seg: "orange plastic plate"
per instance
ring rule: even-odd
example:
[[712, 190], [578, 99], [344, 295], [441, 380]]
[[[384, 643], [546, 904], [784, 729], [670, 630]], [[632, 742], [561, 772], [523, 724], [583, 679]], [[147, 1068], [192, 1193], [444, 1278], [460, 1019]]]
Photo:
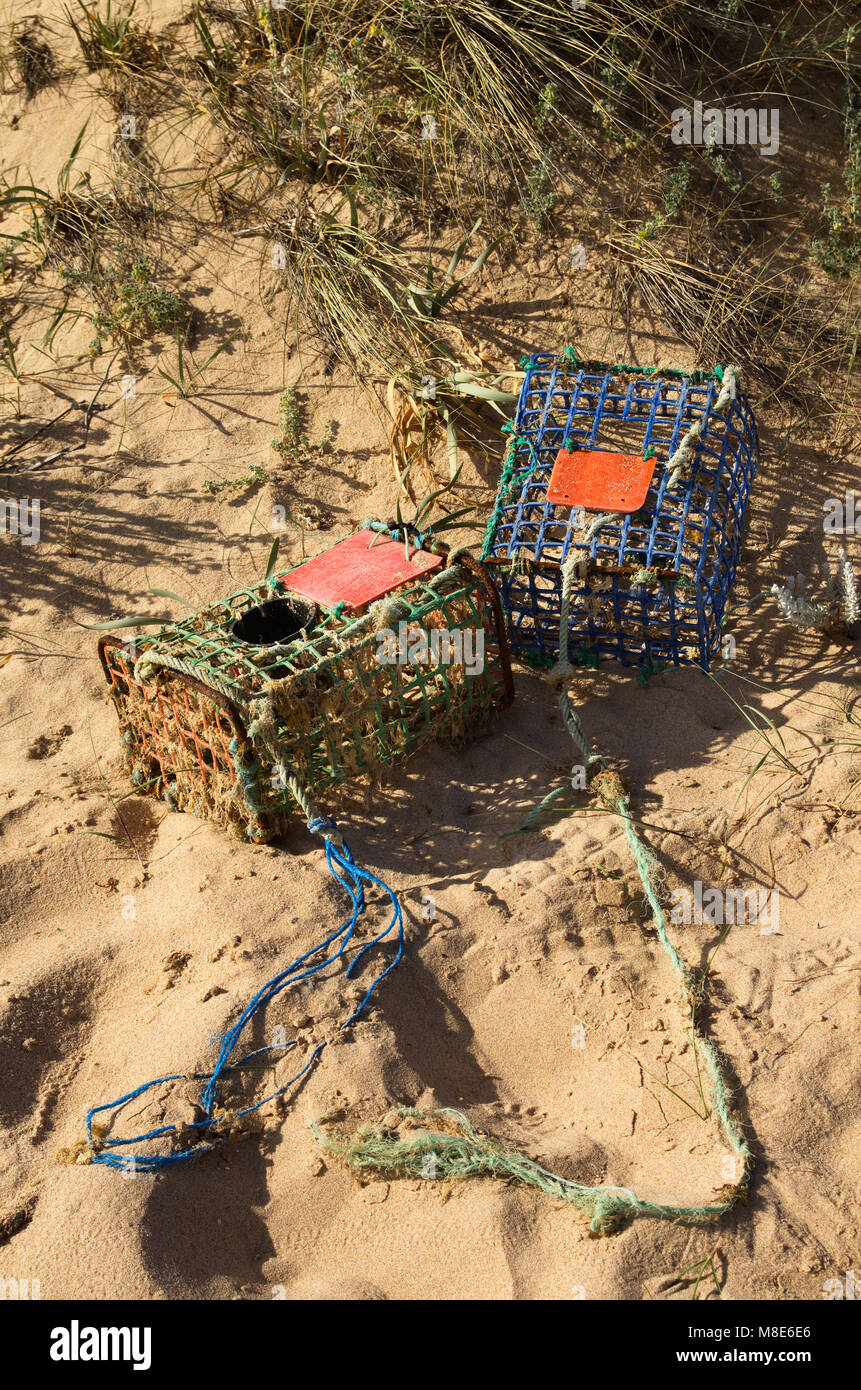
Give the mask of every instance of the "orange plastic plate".
[[582, 507], [586, 509], [629, 513], [638, 510], [645, 501], [656, 464], [655, 458], [645, 459], [641, 456], [606, 451], [586, 450], [571, 452], [562, 449], [557, 456], [548, 487], [547, 498], [550, 503]]
[[443, 563], [442, 557], [412, 548], [407, 561], [404, 542], [395, 542], [372, 531], [362, 530], [337, 543], [328, 550], [304, 563], [283, 577], [285, 587], [290, 591], [304, 596], [326, 607], [333, 607], [343, 601], [348, 609], [355, 609], [387, 594], [404, 583], [436, 569]]

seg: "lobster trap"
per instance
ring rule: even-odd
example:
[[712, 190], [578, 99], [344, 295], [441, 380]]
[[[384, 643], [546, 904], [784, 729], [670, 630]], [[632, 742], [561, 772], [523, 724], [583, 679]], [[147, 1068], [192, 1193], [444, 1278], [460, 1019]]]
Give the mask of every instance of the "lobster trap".
[[673, 369], [644, 369], [580, 360], [569, 347], [562, 354], [540, 353], [528, 359], [493, 513], [486, 532], [482, 559], [492, 570], [506, 614], [512, 654], [535, 664], [549, 664], [559, 656], [564, 564], [573, 556], [575, 577], [570, 590], [568, 659], [587, 665], [605, 656], [629, 665], [698, 664], [707, 670], [720, 645], [721, 620], [737, 567], [746, 509], [757, 462], [758, 441], [755, 419], [733, 368], [685, 372]]
[[162, 797], [172, 808], [215, 820], [243, 838], [263, 842], [284, 829], [296, 809], [290, 781], [311, 793], [356, 779], [376, 779], [380, 771], [433, 739], [458, 744], [514, 696], [505, 627], [498, 594], [484, 567], [468, 555], [453, 556], [441, 542], [410, 543], [408, 529], [366, 528], [272, 580], [239, 592], [145, 638], [130, 642], [113, 635], [100, 638], [100, 657], [118, 717], [132, 781], [140, 789]]

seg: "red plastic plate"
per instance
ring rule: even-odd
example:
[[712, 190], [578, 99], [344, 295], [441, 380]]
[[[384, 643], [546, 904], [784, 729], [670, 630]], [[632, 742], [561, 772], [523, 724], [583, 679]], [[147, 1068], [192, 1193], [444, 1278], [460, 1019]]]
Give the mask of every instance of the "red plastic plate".
[[638, 510], [645, 501], [657, 460], [629, 454], [594, 450], [569, 452], [562, 449], [557, 456], [546, 495], [549, 502], [595, 510], [628, 513]]
[[384, 538], [378, 533], [362, 530], [337, 543], [328, 550], [304, 563], [283, 577], [285, 587], [326, 607], [333, 607], [343, 601], [348, 609], [355, 609], [389, 593], [404, 583], [436, 569], [442, 565], [442, 557], [410, 548], [409, 561], [406, 557], [404, 543]]

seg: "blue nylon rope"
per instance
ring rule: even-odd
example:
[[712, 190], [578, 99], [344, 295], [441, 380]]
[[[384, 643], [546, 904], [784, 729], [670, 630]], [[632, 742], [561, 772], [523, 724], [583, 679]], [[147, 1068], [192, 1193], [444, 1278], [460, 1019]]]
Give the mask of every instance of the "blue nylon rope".
[[[402, 959], [404, 938], [402, 911], [395, 895], [383, 880], [357, 865], [345, 841], [337, 847], [328, 836], [338, 828], [329, 817], [316, 817], [308, 822], [309, 830], [325, 833], [325, 851], [329, 872], [348, 894], [352, 905], [351, 915], [324, 940], [298, 957], [291, 965], [268, 981], [253, 997], [235, 1024], [222, 1036], [218, 1057], [211, 1073], [194, 1073], [192, 1079], [208, 1082], [199, 1102], [207, 1118], [183, 1126], [183, 1131], [204, 1133], [220, 1123], [220, 1117], [213, 1114], [219, 1083], [228, 1073], [241, 1069], [251, 1058], [274, 1052], [286, 1053], [297, 1045], [295, 1040], [281, 1045], [257, 1048], [234, 1061], [230, 1060], [242, 1032], [253, 1016], [284, 990], [312, 976], [329, 977], [322, 972], [336, 965], [346, 953], [360, 915], [365, 911], [365, 884], [381, 887], [392, 906], [392, 915], [386, 927], [359, 950], [344, 972], [349, 979], [366, 955], [397, 929], [397, 950], [394, 958], [371, 983], [361, 1001], [340, 1027], [344, 1030], [359, 1017], [377, 987]], [[90, 1162], [127, 1171], [146, 1172], [185, 1162], [223, 1146], [228, 1136], [170, 1153], [135, 1153], [116, 1151], [178, 1133], [178, 1127], [171, 1123], [132, 1137], [114, 1138], [93, 1134], [93, 1117], [104, 1112], [117, 1112], [121, 1106], [160, 1085], [185, 1079], [184, 1072], [152, 1079], [115, 1100], [88, 1109], [85, 1122], [88, 1138], [94, 1149]], [[327, 1044], [317, 1046], [307, 1061], [289, 1080], [258, 1102], [235, 1112], [237, 1120], [252, 1113], [298, 1083], [313, 1068]], [[338, 942], [337, 948], [314, 965], [303, 966]]]

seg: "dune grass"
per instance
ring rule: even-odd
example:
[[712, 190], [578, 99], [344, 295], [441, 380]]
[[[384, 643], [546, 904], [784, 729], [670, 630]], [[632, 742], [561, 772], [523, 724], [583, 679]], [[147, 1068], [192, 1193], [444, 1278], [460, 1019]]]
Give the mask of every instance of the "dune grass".
[[[607, 263], [610, 324], [630, 339], [641, 322], [657, 321], [680, 339], [692, 364], [740, 360], [765, 397], [801, 409], [810, 424], [849, 416], [849, 384], [861, 334], [857, 293], [859, 162], [858, 37], [848, 4], [787, 7], [776, 29], [773, 7], [755, 0], [727, 0], [717, 8], [671, 0], [657, 8], [632, 0], [572, 6], [569, 0], [288, 0], [274, 9], [251, 0], [198, 0], [161, 30], [134, 0], [71, 0], [53, 25], [11, 24], [3, 46], [3, 74], [33, 100], [45, 84], [86, 71], [117, 114], [118, 133], [107, 160], [94, 157], [96, 121], [80, 129], [55, 187], [43, 187], [22, 169], [5, 171], [0, 185], [1, 257], [23, 288], [94, 318], [93, 351], [164, 334], [180, 335], [175, 364], [160, 362], [181, 396], [193, 388], [186, 352], [183, 296], [151, 245], [167, 231], [174, 246], [203, 237], [257, 237], [262, 303], [280, 317], [306, 363], [320, 354], [366, 385], [394, 383], [392, 454], [395, 477], [407, 477], [407, 492], [451, 483], [464, 442], [481, 445], [494, 405], [507, 409], [511, 383], [481, 367], [462, 330], [493, 279], [566, 243], [575, 212], [580, 237]], [[750, 149], [679, 149], [668, 141], [671, 112], [696, 92], [710, 102], [771, 106], [785, 98], [792, 112], [830, 118], [843, 143], [842, 162], [825, 190], [787, 198], [779, 167]], [[62, 72], [45, 42], [65, 22], [80, 56]], [[16, 384], [14, 319], [3, 309], [5, 374]], [[194, 142], [200, 167], [174, 153], [178, 140]], [[422, 385], [429, 378], [440, 383], [432, 400]]]

